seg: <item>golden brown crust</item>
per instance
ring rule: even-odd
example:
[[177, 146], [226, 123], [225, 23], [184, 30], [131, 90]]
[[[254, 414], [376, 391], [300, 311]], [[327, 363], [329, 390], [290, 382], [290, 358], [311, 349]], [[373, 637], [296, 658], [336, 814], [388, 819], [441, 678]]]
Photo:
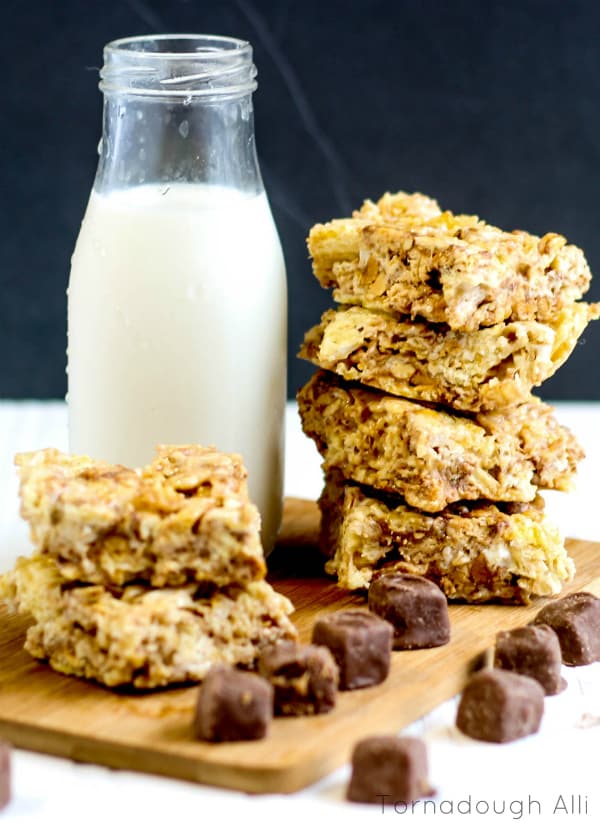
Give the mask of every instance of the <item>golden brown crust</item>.
[[355, 306], [326, 311], [319, 324], [307, 332], [299, 355], [321, 368], [330, 370], [347, 380], [356, 381], [400, 397], [446, 405], [459, 410], [476, 411], [500, 407], [528, 400], [532, 388], [551, 376], [567, 359], [588, 322], [600, 315], [600, 304], [575, 303], [562, 309], [554, 322], [543, 324], [533, 320], [499, 324], [468, 333], [449, 330], [447, 326], [408, 321], [396, 315]]
[[533, 482], [536, 487], [542, 489], [565, 491], [572, 490], [578, 463], [585, 457], [584, 451], [570, 430], [558, 423], [552, 407], [535, 397], [531, 397], [529, 401], [504, 408], [478, 413], [474, 418], [477, 423], [491, 435], [498, 438], [506, 436], [517, 441], [515, 448], [524, 454], [533, 467]]
[[571, 433], [556, 422], [550, 407], [535, 398], [526, 403], [497, 413], [479, 414], [472, 417], [454, 415], [342, 381], [328, 372], [320, 371], [297, 393], [304, 432], [315, 441], [324, 461], [324, 470], [337, 469], [348, 479], [403, 496], [409, 505], [430, 512], [439, 511], [457, 500], [528, 501], [536, 496], [536, 484], [541, 488], [568, 489], [583, 453]]
[[329, 475], [320, 502], [322, 517], [321, 543], [324, 550], [330, 557], [325, 570], [337, 576], [340, 587], [351, 589], [368, 587], [374, 576], [391, 568], [423, 575], [435, 581], [449, 598], [477, 602], [500, 600], [508, 602], [528, 602], [533, 596], [558, 595], [564, 582], [572, 578], [575, 569], [557, 529], [544, 518], [542, 498], [538, 498], [531, 504], [504, 507], [480, 501], [470, 505], [456, 504], [436, 514], [428, 514], [407, 506], [400, 498], [387, 497], [343, 481], [338, 473]]
[[257, 509], [248, 499], [245, 469], [239, 456], [223, 454], [215, 449], [189, 446], [160, 446], [156, 460], [143, 470], [133, 470], [84, 457], [65, 455], [54, 449], [18, 455], [16, 461], [20, 474], [21, 514], [30, 526], [32, 539], [39, 551], [56, 559], [64, 578], [94, 583], [120, 585], [135, 579], [145, 580], [156, 586], [181, 585], [188, 581], [211, 580], [218, 585], [255, 580], [264, 576], [265, 564], [259, 537], [259, 517]]
[[368, 202], [349, 219], [339, 219], [313, 226], [307, 239], [315, 276], [325, 288], [333, 288], [335, 301], [417, 317], [421, 316], [430, 322], [448, 324], [452, 329], [468, 331], [510, 320], [551, 321], [564, 306], [581, 298], [589, 286], [590, 271], [582, 251], [557, 234], [550, 233], [540, 238], [522, 231], [506, 232], [469, 215], [455, 215], [448, 211], [440, 212], [436, 203], [420, 196], [401, 193], [385, 196], [376, 205]]
[[410, 225], [438, 218], [442, 213], [437, 200], [417, 192], [409, 194], [401, 191], [394, 194], [387, 192], [376, 202], [369, 199], [365, 200], [360, 209], [353, 211], [353, 218], [366, 221], [370, 223], [406, 223]]
[[28, 631], [25, 647], [34, 657], [48, 661], [52, 667], [63, 673], [93, 679], [112, 687], [129, 684], [137, 688], [152, 688], [180, 682], [201, 680], [214, 662], [248, 666], [255, 662], [262, 648], [282, 640], [297, 638], [296, 632], [288, 617], [292, 610], [291, 602], [277, 593], [264, 581], [219, 589], [194, 586], [158, 589], [135, 584], [108, 589], [98, 585], [79, 585], [65, 581], [53, 559], [39, 555], [32, 558], [20, 558], [13, 570], [0, 579], [0, 595], [22, 613], [31, 615], [35, 623]]

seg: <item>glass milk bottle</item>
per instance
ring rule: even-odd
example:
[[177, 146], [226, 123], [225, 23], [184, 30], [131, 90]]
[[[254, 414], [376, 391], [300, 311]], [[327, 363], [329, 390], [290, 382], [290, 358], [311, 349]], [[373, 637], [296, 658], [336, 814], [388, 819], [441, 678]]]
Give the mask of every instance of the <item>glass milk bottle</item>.
[[121, 39], [106, 45], [100, 87], [104, 94], [103, 132], [97, 173], [72, 260], [68, 297], [68, 402], [71, 452], [132, 466], [143, 466], [153, 458], [155, 444], [199, 443], [242, 454], [249, 473], [250, 495], [261, 511], [265, 550], [271, 548], [281, 517], [283, 466], [283, 431], [286, 382], [286, 281], [282, 251], [260, 175], [255, 150], [252, 97], [256, 84], [251, 45], [237, 39], [199, 35], [168, 35]]

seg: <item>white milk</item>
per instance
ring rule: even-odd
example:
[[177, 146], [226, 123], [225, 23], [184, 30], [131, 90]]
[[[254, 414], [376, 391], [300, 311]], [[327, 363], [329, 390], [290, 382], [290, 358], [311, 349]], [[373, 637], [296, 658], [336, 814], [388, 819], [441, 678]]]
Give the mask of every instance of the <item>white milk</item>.
[[286, 289], [284, 261], [266, 195], [248, 196], [224, 187], [186, 183], [158, 187], [146, 185], [105, 195], [92, 192], [73, 256], [69, 289], [68, 397], [71, 452], [132, 466], [142, 466], [152, 459], [155, 445], [195, 442], [241, 453], [249, 472], [250, 495], [262, 514], [264, 546], [269, 550], [279, 523], [281, 510], [286, 358]]

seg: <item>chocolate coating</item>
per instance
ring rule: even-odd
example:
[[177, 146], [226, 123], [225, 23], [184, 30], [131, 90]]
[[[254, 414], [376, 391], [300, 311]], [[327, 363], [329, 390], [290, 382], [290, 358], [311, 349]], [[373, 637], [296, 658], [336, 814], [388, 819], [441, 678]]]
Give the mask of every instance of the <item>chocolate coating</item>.
[[372, 582], [368, 592], [368, 605], [370, 610], [391, 623], [394, 628], [393, 649], [413, 649], [426, 648], [443, 645], [450, 640], [450, 626], [447, 601], [442, 591], [432, 582], [420, 576], [411, 574], [389, 573], [380, 576]]
[[389, 672], [392, 645], [393, 631], [391, 624], [371, 613], [356, 609], [330, 613], [318, 618], [313, 628], [312, 642], [329, 648], [340, 670], [339, 689], [350, 690], [376, 685], [385, 680]]
[[272, 683], [274, 690], [274, 701], [275, 713], [281, 715], [309, 715], [328, 712], [335, 706], [339, 677], [338, 667], [330, 651], [326, 647], [307, 644], [303, 645], [288, 640], [265, 648], [259, 659], [259, 673]]
[[416, 738], [388, 736], [373, 736], [362, 740], [355, 746], [352, 757], [352, 773], [346, 796], [350, 801], [382, 804], [386, 802], [392, 804], [402, 802], [407, 803], [432, 794], [428, 778], [427, 751], [424, 742]]
[[563, 690], [566, 684], [561, 675], [561, 667], [562, 661], [560, 645], [556, 634], [548, 625], [532, 625], [498, 633], [496, 640], [494, 662], [495, 667], [511, 671], [531, 677], [539, 682], [544, 689], [546, 695], [554, 695]]
[[457, 713], [456, 725], [464, 734], [479, 740], [502, 743], [521, 738], [538, 731], [543, 713], [544, 705], [544, 690], [537, 681], [529, 677], [500, 669], [487, 669], [474, 674], [468, 682], [462, 694]]
[[600, 660], [600, 598], [589, 592], [577, 592], [548, 604], [542, 608], [533, 621], [534, 625], [547, 625], [557, 634], [560, 644], [563, 662], [570, 666], [585, 665]]
[[194, 723], [194, 731], [197, 738], [209, 741], [230, 741], [260, 739], [266, 736], [273, 713], [273, 689], [270, 683], [255, 674], [240, 671], [228, 666], [220, 664], [212, 666], [199, 690]]

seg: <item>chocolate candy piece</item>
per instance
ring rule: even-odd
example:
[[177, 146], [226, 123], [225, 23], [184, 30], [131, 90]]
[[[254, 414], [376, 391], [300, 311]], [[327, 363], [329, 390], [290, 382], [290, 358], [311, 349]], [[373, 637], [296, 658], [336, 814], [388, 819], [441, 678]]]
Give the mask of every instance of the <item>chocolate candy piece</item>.
[[392, 643], [393, 629], [390, 623], [366, 611], [355, 609], [335, 612], [318, 618], [313, 628], [312, 642], [329, 648], [335, 659], [340, 671], [339, 689], [344, 690], [358, 689], [378, 684], [385, 680], [389, 672]]
[[543, 687], [546, 695], [553, 695], [563, 690], [566, 684], [561, 675], [561, 665], [562, 661], [560, 645], [556, 634], [549, 626], [543, 625], [536, 626], [532, 625], [498, 633], [495, 646], [494, 667], [512, 671], [536, 679]]
[[211, 667], [199, 691], [194, 724], [194, 730], [197, 738], [210, 741], [230, 741], [260, 739], [266, 736], [273, 713], [273, 689], [270, 683], [255, 674], [240, 671], [222, 664], [218, 664]]
[[533, 622], [536, 625], [548, 625], [557, 633], [560, 644], [563, 662], [567, 665], [572, 666], [584, 665], [600, 660], [600, 598], [589, 592], [577, 592], [548, 604], [538, 613]]
[[11, 802], [11, 748], [7, 743], [0, 741], [0, 809], [4, 808]]
[[265, 648], [259, 659], [259, 673], [270, 681], [274, 688], [274, 699], [275, 713], [281, 715], [309, 715], [328, 712], [334, 707], [336, 698], [339, 675], [338, 667], [329, 649], [321, 646], [299, 644], [292, 641], [287, 641]]
[[544, 707], [544, 690], [537, 681], [529, 677], [500, 669], [489, 669], [478, 672], [471, 677], [462, 694], [457, 713], [456, 725], [465, 734], [476, 739], [499, 743], [511, 741], [532, 734], [539, 729]]
[[373, 736], [358, 742], [354, 749], [352, 757], [352, 772], [347, 794], [349, 800], [357, 802], [384, 804], [407, 803], [432, 794], [428, 779], [427, 751], [424, 742], [416, 738], [387, 736]]
[[393, 649], [414, 649], [441, 646], [450, 640], [450, 627], [447, 600], [441, 590], [432, 582], [420, 576], [411, 574], [390, 573], [382, 575], [372, 582], [368, 592], [368, 603], [369, 609], [392, 624], [394, 628]]

